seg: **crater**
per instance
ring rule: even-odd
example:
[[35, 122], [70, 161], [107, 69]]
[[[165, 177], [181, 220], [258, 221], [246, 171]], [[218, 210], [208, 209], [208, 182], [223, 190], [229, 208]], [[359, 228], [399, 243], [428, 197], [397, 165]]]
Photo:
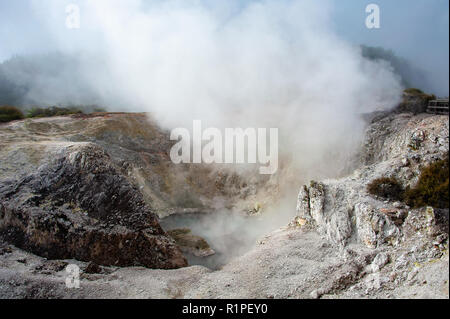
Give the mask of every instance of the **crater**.
[[[160, 224], [165, 231], [175, 239], [182, 249], [184, 254], [188, 261], [189, 265], [201, 265], [213, 270], [218, 270], [233, 259], [244, 254], [252, 248], [256, 242], [259, 233], [252, 231], [258, 227], [249, 227], [254, 225], [249, 224], [262, 222], [262, 217], [248, 216], [230, 211], [213, 211], [206, 213], [202, 212], [188, 213], [177, 213], [161, 219]], [[199, 240], [186, 243], [183, 237], [180, 239], [180, 233], [193, 237]], [[201, 238], [209, 247], [201, 245], [192, 249], [186, 249], [186, 245], [202, 243]], [[209, 248], [215, 253], [202, 255], [201, 252], [207, 250]], [[195, 253], [196, 250], [201, 253]]]

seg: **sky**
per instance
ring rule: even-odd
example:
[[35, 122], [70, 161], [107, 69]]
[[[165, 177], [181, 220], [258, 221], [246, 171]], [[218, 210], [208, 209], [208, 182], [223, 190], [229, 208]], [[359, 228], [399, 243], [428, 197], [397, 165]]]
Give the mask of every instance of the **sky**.
[[[431, 78], [435, 80], [433, 83], [440, 94], [448, 96], [449, 78], [449, 0], [385, 0], [371, 1], [349, 0], [336, 0], [334, 20], [337, 32], [351, 42], [373, 46], [380, 46], [394, 51], [398, 56], [405, 57], [417, 67], [432, 74]], [[377, 3], [380, 8], [380, 29], [367, 29], [363, 23], [365, 6], [369, 3]]]
[[[375, 1], [359, 0], [321, 0], [324, 6], [331, 7], [330, 21], [339, 35], [351, 43], [382, 47], [393, 50], [396, 54], [409, 60], [417, 67], [430, 73], [436, 92], [442, 95], [448, 95], [449, 61], [449, 0], [379, 0]], [[64, 10], [66, 4], [73, 3], [77, 4], [77, 0], [68, 1], [59, 0], [60, 15], [54, 13], [55, 6], [48, 6], [54, 0], [20, 0], [16, 1], [0, 0], [0, 62], [16, 54], [44, 53], [56, 48], [60, 49], [61, 41], [55, 38], [55, 32], [49, 28], [48, 20], [59, 20], [59, 25], [64, 25], [66, 16]], [[370, 3], [374, 3], [380, 6], [381, 29], [367, 29], [364, 22], [366, 18], [365, 7]], [[231, 17], [250, 1], [245, 0], [236, 1], [204, 1], [218, 10], [226, 11]], [[92, 38], [86, 38], [86, 33], [80, 38], [66, 30], [68, 38], [73, 37], [64, 45], [71, 49], [71, 42], [80, 43], [87, 47], [96, 45], [95, 27], [92, 27]], [[94, 26], [95, 22], [88, 20], [82, 11], [82, 19], [85, 29]], [[50, 28], [54, 28], [58, 24], [53, 23]], [[142, 10], [146, 10], [145, 1]]]

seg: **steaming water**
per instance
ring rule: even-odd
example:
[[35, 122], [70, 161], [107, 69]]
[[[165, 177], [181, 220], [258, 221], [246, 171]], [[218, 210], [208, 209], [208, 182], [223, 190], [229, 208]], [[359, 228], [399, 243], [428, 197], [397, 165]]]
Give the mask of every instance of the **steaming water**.
[[191, 254], [184, 253], [190, 265], [201, 265], [214, 270], [220, 269], [224, 265], [234, 258], [242, 255], [253, 247], [256, 243], [257, 239], [261, 234], [248, 230], [257, 228], [258, 224], [262, 223], [262, 219], [258, 217], [247, 217], [239, 215], [226, 211], [217, 211], [219, 212], [203, 213], [175, 214], [162, 219], [160, 223], [164, 230], [168, 231], [173, 229], [186, 228], [191, 229], [193, 235], [202, 236], [217, 254], [206, 257], [197, 257]]

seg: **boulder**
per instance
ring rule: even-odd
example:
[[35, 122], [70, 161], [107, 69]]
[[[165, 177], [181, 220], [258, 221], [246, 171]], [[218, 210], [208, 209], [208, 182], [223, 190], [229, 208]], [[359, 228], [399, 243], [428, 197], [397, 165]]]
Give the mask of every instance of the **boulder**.
[[190, 229], [184, 228], [180, 229], [176, 229], [168, 231], [168, 233], [176, 242], [182, 250], [182, 251], [193, 255], [199, 257], [207, 257], [215, 254], [215, 252], [209, 245], [204, 238], [192, 234]]
[[49, 163], [42, 166], [35, 172], [15, 180], [8, 180], [0, 183], [0, 236], [6, 241], [20, 248], [50, 259], [68, 259], [72, 258], [82, 261], [91, 261], [101, 265], [130, 266], [143, 266], [151, 268], [179, 268], [188, 264], [175, 242], [161, 229], [157, 217], [145, 203], [140, 192], [120, 172], [110, 160], [108, 154], [98, 145], [87, 143], [81, 143], [69, 147]]

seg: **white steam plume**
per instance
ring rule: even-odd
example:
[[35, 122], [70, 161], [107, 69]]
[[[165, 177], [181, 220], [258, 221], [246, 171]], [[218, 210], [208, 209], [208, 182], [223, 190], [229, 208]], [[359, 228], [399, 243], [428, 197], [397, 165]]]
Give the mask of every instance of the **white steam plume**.
[[[77, 1], [81, 10], [81, 29], [74, 31], [64, 30], [60, 16], [65, 6], [59, 1], [48, 1], [55, 18], [46, 20], [62, 50], [83, 53], [80, 71], [92, 88], [101, 94], [106, 103], [113, 105], [128, 106], [130, 110], [144, 110], [150, 112], [165, 128], [184, 127], [191, 128], [193, 119], [200, 119], [209, 126], [222, 127], [280, 127], [280, 154], [294, 154], [296, 165], [304, 171], [323, 168], [325, 173], [330, 173], [341, 167], [362, 136], [363, 127], [359, 117], [360, 113], [393, 107], [400, 100], [401, 83], [386, 63], [368, 61], [361, 57], [360, 48], [349, 44], [338, 37], [329, 22], [332, 8], [327, 1], [256, 1], [244, 5], [231, 1], [218, 5], [208, 1], [153, 1], [87, 0]], [[36, 7], [42, 7], [42, 1], [36, 1]]]

